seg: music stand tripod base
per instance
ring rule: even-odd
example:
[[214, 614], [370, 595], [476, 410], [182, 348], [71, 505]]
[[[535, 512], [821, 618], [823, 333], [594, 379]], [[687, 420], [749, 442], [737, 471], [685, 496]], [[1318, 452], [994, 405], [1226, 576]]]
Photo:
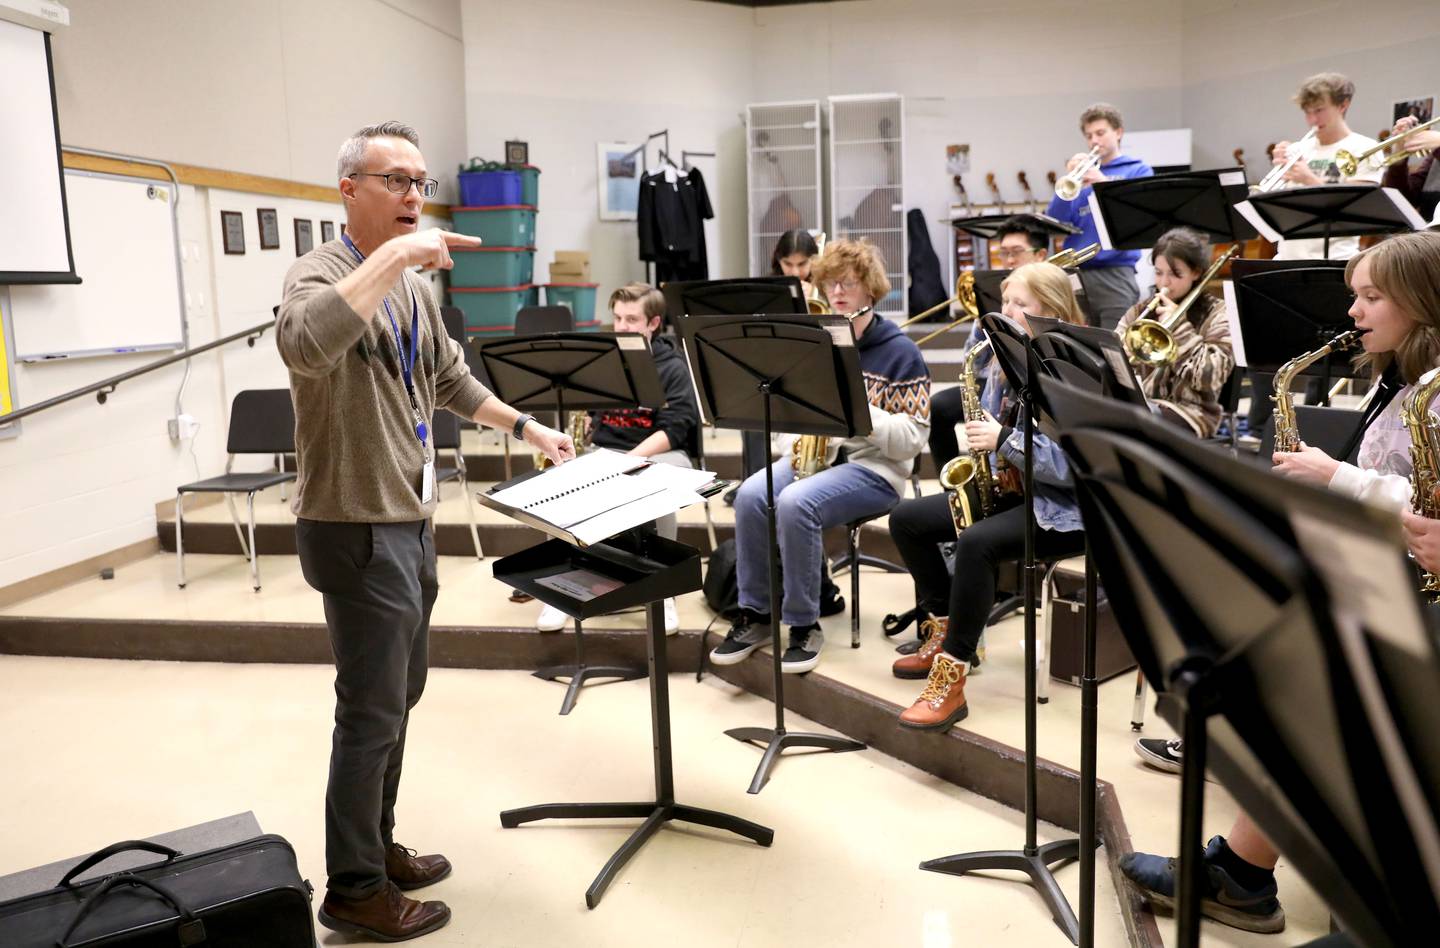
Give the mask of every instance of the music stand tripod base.
[[575, 620], [576, 656], [574, 664], [543, 667], [532, 673], [533, 677], [548, 681], [555, 681], [564, 678], [569, 680], [559, 713], [566, 716], [573, 710], [581, 690], [587, 681], [603, 679], [615, 681], [626, 681], [642, 679], [647, 676], [647, 670], [642, 668], [615, 666], [590, 666], [585, 662], [583, 631], [580, 620]]
[[1074, 944], [1079, 944], [1079, 925], [1075, 915], [1049, 867], [1057, 863], [1077, 860], [1079, 856], [1079, 838], [1069, 838], [1039, 845], [1033, 855], [1021, 850], [984, 851], [948, 856], [924, 861], [919, 864], [920, 869], [959, 876], [974, 871], [999, 869], [1025, 872], [1049, 909], [1056, 924]]
[[726, 730], [724, 734], [742, 742], [766, 746], [747, 793], [758, 794], [765, 786], [776, 761], [787, 747], [808, 747], [834, 752], [858, 751], [866, 748], [866, 744], [845, 738], [815, 733], [802, 733], [773, 728], [751, 727], [740, 727]]

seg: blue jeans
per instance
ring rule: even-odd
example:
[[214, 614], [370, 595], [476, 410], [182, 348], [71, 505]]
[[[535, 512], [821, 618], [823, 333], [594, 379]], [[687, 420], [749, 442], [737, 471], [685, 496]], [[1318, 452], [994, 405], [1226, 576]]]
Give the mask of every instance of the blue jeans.
[[[818, 621], [822, 536], [822, 530], [889, 510], [899, 502], [894, 489], [879, 475], [856, 464], [840, 464], [796, 482], [788, 454], [773, 464], [777, 531], [783, 580], [782, 622], [792, 626], [806, 626]], [[770, 613], [770, 563], [765, 470], [761, 470], [745, 479], [735, 499], [737, 579], [740, 607], [762, 614]]]

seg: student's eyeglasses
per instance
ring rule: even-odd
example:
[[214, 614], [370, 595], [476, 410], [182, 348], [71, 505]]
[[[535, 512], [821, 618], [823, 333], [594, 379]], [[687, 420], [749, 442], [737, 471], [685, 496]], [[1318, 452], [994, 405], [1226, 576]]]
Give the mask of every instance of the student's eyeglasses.
[[413, 184], [424, 198], [431, 198], [438, 192], [438, 180], [426, 178], [417, 178], [401, 173], [385, 173], [355, 172], [350, 176], [372, 176], [384, 178], [388, 191], [398, 194], [404, 194], [408, 192]]
[[827, 290], [832, 290], [838, 288], [846, 292], [853, 292], [859, 288], [861, 284], [858, 280], [850, 279], [845, 280], [832, 280], [825, 284], [823, 288]]
[[1029, 255], [1035, 252], [1032, 248], [1010, 248], [1002, 247], [997, 250], [998, 257], [1003, 260], [1016, 260]]

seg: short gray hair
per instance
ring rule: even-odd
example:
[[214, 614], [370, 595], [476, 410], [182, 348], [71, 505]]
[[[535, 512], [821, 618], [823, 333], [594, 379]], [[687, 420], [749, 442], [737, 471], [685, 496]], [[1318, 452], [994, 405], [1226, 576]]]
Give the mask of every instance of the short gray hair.
[[402, 138], [418, 148], [420, 143], [418, 134], [413, 127], [397, 121], [387, 121], [380, 123], [366, 126], [358, 130], [341, 145], [337, 161], [339, 178], [343, 179], [359, 171], [370, 139], [390, 137]]

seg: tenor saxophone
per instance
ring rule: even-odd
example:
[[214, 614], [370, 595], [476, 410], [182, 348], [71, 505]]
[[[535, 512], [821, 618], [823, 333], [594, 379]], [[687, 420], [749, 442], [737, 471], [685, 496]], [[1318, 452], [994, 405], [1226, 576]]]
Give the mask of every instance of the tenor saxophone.
[[792, 446], [791, 460], [795, 478], [800, 479], [813, 475], [826, 468], [829, 436], [820, 435], [799, 435]]
[[[972, 451], [960, 455], [946, 463], [940, 472], [939, 481], [948, 493], [949, 506], [957, 536], [976, 521], [993, 513], [995, 504], [995, 484], [988, 453], [984, 451]], [[962, 417], [966, 422], [983, 418], [979, 387], [975, 366], [977, 359], [990, 349], [991, 342], [987, 339], [972, 347], [966, 356], [960, 381], [962, 396]]]
[[1294, 452], [1299, 450], [1301, 441], [1296, 420], [1290, 384], [1294, 376], [1309, 366], [1331, 354], [1346, 351], [1358, 345], [1364, 332], [1360, 330], [1351, 330], [1342, 333], [1320, 348], [1303, 354], [1285, 363], [1274, 376], [1272, 397], [1275, 434], [1273, 451], [1278, 452]]
[[[1417, 381], [1415, 391], [1402, 407], [1402, 420], [1410, 434], [1412, 470], [1411, 477], [1412, 488], [1411, 507], [1416, 514], [1432, 519], [1440, 518], [1440, 463], [1440, 419], [1430, 409], [1430, 404], [1440, 392], [1440, 367], [1428, 371]], [[1421, 592], [1431, 603], [1440, 601], [1440, 576], [1428, 571], [1423, 571]]]

